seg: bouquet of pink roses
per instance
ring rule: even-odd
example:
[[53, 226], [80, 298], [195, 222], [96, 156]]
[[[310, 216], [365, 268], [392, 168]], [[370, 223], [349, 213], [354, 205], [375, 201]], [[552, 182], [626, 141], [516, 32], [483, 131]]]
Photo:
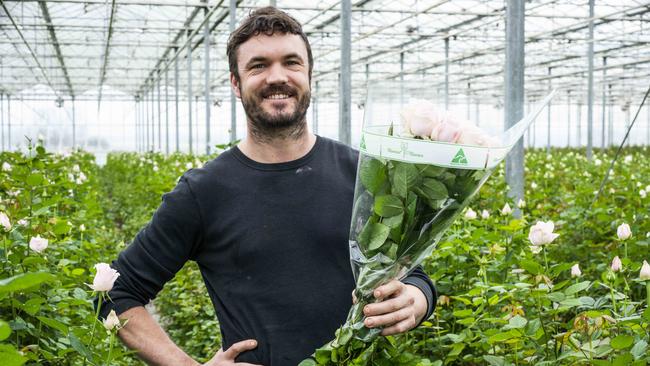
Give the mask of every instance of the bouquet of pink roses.
[[[372, 294], [377, 287], [395, 279], [400, 279], [429, 256], [447, 229], [460, 214], [490, 175], [493, 170], [505, 157], [550, 97], [531, 114], [498, 138], [491, 136], [469, 121], [464, 120], [436, 106], [428, 100], [413, 99], [407, 104], [397, 102], [406, 99], [404, 93], [405, 85], [379, 85], [369, 88], [360, 147], [360, 152], [349, 240], [351, 263], [356, 282], [355, 295], [358, 301], [350, 309], [346, 322], [337, 332], [333, 340], [315, 351], [312, 358], [304, 361], [299, 365], [367, 365], [373, 350], [372, 343], [382, 329], [364, 327], [363, 307], [376, 300]], [[417, 87], [408, 90], [419, 99], [426, 95], [426, 89]], [[401, 121], [401, 130], [396, 132], [395, 120]]]

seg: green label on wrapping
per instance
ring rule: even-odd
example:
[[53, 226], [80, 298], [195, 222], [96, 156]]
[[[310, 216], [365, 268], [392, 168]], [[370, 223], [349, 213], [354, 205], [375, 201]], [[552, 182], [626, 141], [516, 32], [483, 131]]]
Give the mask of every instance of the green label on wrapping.
[[468, 165], [468, 162], [464, 152], [462, 148], [458, 150], [458, 151], [454, 157], [451, 162], [451, 164], [458, 165]]

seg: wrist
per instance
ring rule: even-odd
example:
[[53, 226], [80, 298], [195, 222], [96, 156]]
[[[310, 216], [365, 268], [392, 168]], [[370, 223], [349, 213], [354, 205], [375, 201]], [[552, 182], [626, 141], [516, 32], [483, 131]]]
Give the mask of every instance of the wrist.
[[419, 287], [410, 284], [406, 284], [408, 290], [412, 295], [414, 299], [413, 307], [414, 307], [415, 316], [416, 324], [420, 324], [424, 319], [427, 313], [428, 309], [428, 301], [426, 297]]

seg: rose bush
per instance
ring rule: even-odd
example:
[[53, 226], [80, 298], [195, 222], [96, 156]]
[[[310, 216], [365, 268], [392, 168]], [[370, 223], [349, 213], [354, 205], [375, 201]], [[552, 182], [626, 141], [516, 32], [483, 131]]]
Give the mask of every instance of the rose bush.
[[[591, 204], [614, 151], [595, 152], [593, 163], [584, 158], [584, 150], [556, 149], [549, 155], [539, 149], [526, 151], [526, 202], [520, 219], [498, 214], [506, 204], [512, 208], [517, 202], [504, 202], [505, 181], [503, 169], [497, 170], [471, 207], [480, 217], [457, 221], [424, 266], [436, 284], [440, 294], [436, 313], [421, 326], [404, 335], [378, 338], [366, 362], [375, 365], [642, 365], [650, 362], [648, 354], [650, 315], [648, 308], [650, 221], [649, 200], [638, 195], [641, 188], [649, 192], [650, 170], [647, 148], [629, 147], [617, 164], [602, 196]], [[90, 364], [133, 365], [142, 363], [116, 343], [95, 316], [92, 306], [93, 292], [87, 284], [93, 282], [95, 264], [110, 261], [147, 221], [160, 202], [160, 195], [171, 189], [183, 171], [201, 164], [195, 156], [121, 153], [111, 155], [103, 168], [95, 165], [91, 156], [77, 152], [64, 158], [34, 147], [28, 154], [0, 153], [0, 160], [12, 168], [0, 170], [0, 212], [7, 214], [11, 227], [0, 226], [0, 351], [3, 365], [40, 364]], [[188, 264], [154, 301], [164, 327], [182, 348], [200, 360], [208, 360], [220, 346], [214, 312], [195, 264]], [[554, 222], [553, 232], [560, 235], [547, 248], [548, 269], [541, 254], [531, 253], [528, 235], [537, 221]], [[31, 237], [48, 238], [48, 247], [40, 254], [28, 248]], [[618, 239], [617, 228], [627, 222], [632, 235], [625, 240]], [[614, 256], [620, 257], [620, 270], [614, 273], [610, 267]], [[84, 172], [87, 181], [76, 184], [80, 172]], [[89, 343], [92, 326], [97, 326], [93, 342]]]

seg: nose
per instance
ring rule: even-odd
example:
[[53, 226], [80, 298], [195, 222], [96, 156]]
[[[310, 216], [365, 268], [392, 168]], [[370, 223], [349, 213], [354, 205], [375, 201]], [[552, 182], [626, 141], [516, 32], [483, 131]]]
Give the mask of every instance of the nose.
[[267, 84], [282, 84], [287, 83], [288, 79], [287, 76], [286, 71], [281, 63], [274, 63], [269, 66], [269, 68], [266, 80]]

